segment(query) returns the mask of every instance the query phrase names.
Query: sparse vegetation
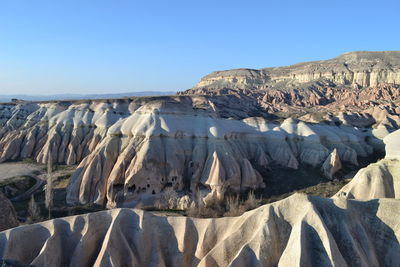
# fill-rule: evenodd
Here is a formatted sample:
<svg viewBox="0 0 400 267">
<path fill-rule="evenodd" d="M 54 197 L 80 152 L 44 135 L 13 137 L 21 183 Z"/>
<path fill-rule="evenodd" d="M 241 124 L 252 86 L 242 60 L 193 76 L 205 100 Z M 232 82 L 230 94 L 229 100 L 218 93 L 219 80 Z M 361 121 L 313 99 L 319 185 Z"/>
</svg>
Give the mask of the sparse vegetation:
<svg viewBox="0 0 400 267">
<path fill-rule="evenodd" d="M 321 122 L 325 120 L 324 116 L 327 114 L 323 112 L 316 112 L 311 114 L 314 120 L 318 122 Z"/>
<path fill-rule="evenodd" d="M 331 181 L 321 181 L 315 184 L 304 185 L 301 188 L 289 191 L 281 191 L 277 194 L 270 194 L 271 192 L 264 193 L 259 191 L 258 189 L 257 194 L 253 191 L 249 191 L 246 195 L 228 194 L 221 200 L 213 198 L 204 201 L 204 196 L 202 196 L 200 192 L 196 192 L 192 198 L 189 205 L 185 208 L 179 207 L 182 198 L 172 191 L 168 190 L 166 192 L 157 203 L 154 208 L 148 209 L 146 210 L 157 211 L 164 213 L 168 213 L 172 212 L 191 217 L 208 218 L 213 218 L 235 216 L 240 216 L 245 212 L 256 208 L 262 205 L 278 201 L 297 193 L 303 193 L 316 196 L 325 197 L 331 197 L 352 179 L 344 178 L 344 179 Z M 159 205 L 159 203 L 166 203 L 163 205 Z"/>
<path fill-rule="evenodd" d="M 354 168 L 347 166 L 338 175 L 338 179 L 330 182 L 321 176 L 319 169 L 307 168 L 302 167 L 297 170 L 278 169 L 264 170 L 258 169 L 262 176 L 267 187 L 254 192 L 250 191 L 248 194 L 236 195 L 229 192 L 223 195 L 226 196 L 219 200 L 214 198 L 204 200 L 205 195 L 198 192 L 194 194 L 190 197 L 179 192 L 170 187 L 165 188 L 161 197 L 154 206 L 147 206 L 137 207 L 154 212 L 160 215 L 185 216 L 207 218 L 229 216 L 238 216 L 249 210 L 256 208 L 262 205 L 274 202 L 280 200 L 298 192 L 324 197 L 330 197 L 338 191 L 349 181 L 344 175 L 351 173 L 352 175 L 345 175 L 349 178 L 352 177 L 358 168 L 376 161 L 375 157 L 371 158 L 359 159 L 360 166 Z M 47 171 L 51 170 L 51 183 L 53 203 L 50 209 L 51 217 L 55 218 L 102 210 L 104 208 L 100 206 L 84 206 L 68 207 L 66 200 L 66 189 L 69 183 L 71 175 L 75 170 L 77 166 L 56 165 L 49 167 L 49 161 L 47 165 Z M 28 223 L 33 222 L 39 222 L 48 217 L 48 209 L 46 206 L 46 190 L 35 193 L 35 200 L 39 213 L 38 219 L 32 218 L 37 216 L 32 216 L 32 199 L 12 202 L 22 222 L 26 218 Z M 20 182 L 23 177 L 14 177 L 7 180 L 3 180 L 4 186 L 16 181 Z M 43 177 L 44 170 L 37 174 Z M 31 183 L 32 185 L 36 182 L 32 179 Z M 26 190 L 20 190 L 20 194 Z"/>
<path fill-rule="evenodd" d="M 52 170 L 51 174 L 52 196 L 51 217 L 55 218 L 92 212 L 102 210 L 105 208 L 95 205 L 89 205 L 69 207 L 66 202 L 66 190 L 72 173 L 76 170 L 76 166 L 58 165 L 53 164 L 50 169 L 47 163 L 40 171 L 34 171 L 33 174 L 44 179 L 48 180 L 48 173 L 43 173 L 48 170 Z M 30 223 L 44 221 L 49 215 L 46 203 L 46 190 L 41 190 L 34 193 L 34 201 L 38 209 L 32 207 L 34 207 L 31 195 L 26 199 L 22 199 L 17 201 L 11 201 L 22 223 Z M 19 176 L 1 180 L 0 191 L 7 193 L 6 196 L 11 199 L 16 196 L 20 195 L 24 193 L 36 184 L 36 180 L 29 176 Z M 33 162 L 31 159 L 27 161 L 19 161 L 28 164 L 33 164 L 42 167 L 42 164 Z M 15 191 L 14 195 L 10 193 Z M 33 212 L 34 210 L 38 212 Z"/>
<path fill-rule="evenodd" d="M 53 174 L 52 176 L 53 168 L 53 161 L 51 153 L 49 153 L 48 163 L 47 170 L 47 181 L 45 193 L 45 205 L 48 210 L 48 217 L 50 220 L 51 216 L 51 210 L 54 204 L 54 200 L 53 183 Z"/>
<path fill-rule="evenodd" d="M 191 204 L 189 208 L 185 210 L 185 215 L 192 217 L 197 217 L 210 218 L 232 216 L 238 216 L 249 210 L 256 208 L 260 206 L 261 200 L 256 197 L 253 191 L 249 191 L 245 199 L 241 199 L 239 195 L 235 195 L 233 194 L 227 195 L 224 199 L 220 200 L 213 198 L 205 203 L 197 192 L 195 199 Z"/>
<path fill-rule="evenodd" d="M 177 209 L 178 205 L 179 205 L 178 200 L 179 200 L 179 196 L 175 190 L 171 187 L 166 187 L 168 188 L 165 188 L 161 195 L 160 199 L 156 201 L 155 205 L 159 210 L 163 210 L 167 209 L 171 210 L 173 209 Z"/>
</svg>

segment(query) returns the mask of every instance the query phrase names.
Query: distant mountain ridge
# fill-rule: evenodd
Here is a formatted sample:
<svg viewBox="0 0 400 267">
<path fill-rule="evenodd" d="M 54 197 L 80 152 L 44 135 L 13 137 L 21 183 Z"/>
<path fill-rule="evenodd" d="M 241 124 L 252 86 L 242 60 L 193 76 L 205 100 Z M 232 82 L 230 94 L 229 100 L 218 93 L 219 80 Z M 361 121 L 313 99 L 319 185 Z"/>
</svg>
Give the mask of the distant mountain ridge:
<svg viewBox="0 0 400 267">
<path fill-rule="evenodd" d="M 44 95 L 38 95 L 16 94 L 0 94 L 0 102 L 10 102 L 14 99 L 29 101 L 39 101 L 62 100 L 68 100 L 91 99 L 111 99 L 128 97 L 139 96 L 155 96 L 170 95 L 174 95 L 177 91 L 140 91 L 138 92 L 117 93 L 101 94 L 66 94 Z"/>
<path fill-rule="evenodd" d="M 400 84 L 400 51 L 384 51 L 378 52 L 362 51 L 345 53 L 333 59 L 300 63 L 288 66 L 278 67 L 272 67 L 260 69 L 236 69 L 221 71 L 216 71 L 203 77 L 198 84 L 186 92 L 193 94 L 207 94 L 207 92 L 216 91 L 226 88 L 240 90 L 268 90 L 272 89 L 285 90 L 296 88 L 303 89 L 307 88 L 316 83 L 331 86 L 350 86 L 362 88 L 384 84 Z"/>
<path fill-rule="evenodd" d="M 206 95 L 211 96 L 234 95 L 241 99 L 255 102 L 266 111 L 279 117 L 284 116 L 296 117 L 315 122 L 323 120 L 330 120 L 332 116 L 346 116 L 352 114 L 357 117 L 360 112 L 365 114 L 366 118 L 370 116 L 378 118 L 378 113 L 383 114 L 381 118 L 388 116 L 398 117 L 400 113 L 400 51 L 389 51 L 375 52 L 361 51 L 345 53 L 333 59 L 299 63 L 290 66 L 274 67 L 259 69 L 237 69 L 214 72 L 202 78 L 199 83 L 191 89 L 177 93 L 181 95 Z M 368 126 L 367 120 L 363 120 L 363 126 Z M 396 122 L 393 127 L 397 129 L 400 124 Z M 390 127 L 391 123 L 385 124 Z"/>
</svg>

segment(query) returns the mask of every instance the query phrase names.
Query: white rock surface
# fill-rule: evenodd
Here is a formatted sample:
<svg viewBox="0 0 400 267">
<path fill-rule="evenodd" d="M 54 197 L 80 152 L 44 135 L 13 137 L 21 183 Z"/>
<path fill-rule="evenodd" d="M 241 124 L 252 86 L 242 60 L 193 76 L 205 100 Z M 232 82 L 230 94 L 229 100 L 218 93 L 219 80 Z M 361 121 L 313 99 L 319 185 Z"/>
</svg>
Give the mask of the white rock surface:
<svg viewBox="0 0 400 267">
<path fill-rule="evenodd" d="M 385 137 L 384 141 L 386 144 L 386 154 L 385 158 L 360 170 L 351 181 L 338 192 L 334 197 L 336 198 L 359 199 L 366 200 L 380 198 L 394 198 L 399 199 L 400 197 L 400 130 L 398 130 Z"/>
<path fill-rule="evenodd" d="M 386 154 L 385 158 L 390 159 L 399 159 L 400 161 L 400 130 L 398 130 L 386 136 L 383 140 L 386 146 L 386 148 L 385 146 Z"/>
<path fill-rule="evenodd" d="M 50 150 L 54 161 L 69 164 L 79 164 L 77 171 L 73 175 L 68 194 L 68 203 L 91 203 L 115 205 L 116 194 L 122 194 L 126 201 L 140 194 L 157 194 L 169 186 L 177 190 L 190 189 L 194 190 L 201 185 L 213 189 L 221 186 L 236 191 L 259 188 L 264 186 L 260 172 L 264 168 L 275 166 L 297 169 L 302 163 L 320 167 L 329 155 L 329 151 L 336 149 L 341 161 L 358 165 L 358 156 L 367 156 L 373 152 L 372 146 L 365 141 L 367 136 L 370 140 L 376 140 L 369 131 L 364 132 L 349 126 L 334 126 L 310 124 L 290 119 L 285 120 L 281 125 L 268 122 L 264 119 L 249 117 L 244 113 L 245 119 L 236 119 L 238 110 L 226 107 L 226 100 L 216 99 L 200 96 L 175 96 L 103 101 L 90 101 L 39 103 L 29 103 L 14 105 L 0 105 L 0 161 L 20 158 L 31 157 L 42 163 L 46 163 Z M 244 103 L 242 108 L 245 113 L 250 103 Z M 230 120 L 221 116 L 230 115 Z"/>
<path fill-rule="evenodd" d="M 31 264 L 38 267 L 43 266 L 398 266 L 400 262 L 400 247 L 398 241 L 400 237 L 400 200 L 384 199 L 365 202 L 344 200 L 333 200 L 296 194 L 286 199 L 272 204 L 266 205 L 237 217 L 231 217 L 216 219 L 197 219 L 185 217 L 173 217 L 157 216 L 138 210 L 118 209 L 52 220 L 38 224 L 22 226 L 0 233 L 0 258 L 14 259 L 26 264 Z"/>
<path fill-rule="evenodd" d="M 333 179 L 333 175 L 342 168 L 342 164 L 339 157 L 336 149 L 334 149 L 330 154 L 323 164 L 322 166 L 322 170 L 325 176 L 326 177 L 331 180 Z"/>
</svg>

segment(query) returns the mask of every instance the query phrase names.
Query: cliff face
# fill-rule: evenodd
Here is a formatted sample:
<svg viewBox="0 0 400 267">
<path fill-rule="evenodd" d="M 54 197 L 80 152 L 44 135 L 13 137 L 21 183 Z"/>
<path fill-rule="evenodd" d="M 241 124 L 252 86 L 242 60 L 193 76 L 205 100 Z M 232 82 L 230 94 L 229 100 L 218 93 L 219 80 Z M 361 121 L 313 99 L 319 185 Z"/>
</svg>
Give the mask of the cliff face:
<svg viewBox="0 0 400 267">
<path fill-rule="evenodd" d="M 35 266 L 120 266 L 124 265 L 141 266 L 307 266 L 399 266 L 400 248 L 398 242 L 400 235 L 399 221 L 400 201 L 395 199 L 385 199 L 368 201 L 334 200 L 296 194 L 286 199 L 248 212 L 241 216 L 215 219 L 198 219 L 186 217 L 170 217 L 158 216 L 138 210 L 118 209 L 52 220 L 38 224 L 23 226 L 0 233 L 0 258 L 14 259 L 24 264 L 31 264 Z"/>
<path fill-rule="evenodd" d="M 46 163 L 50 154 L 55 162 L 70 164 L 79 164 L 77 170 L 72 176 L 67 199 L 69 203 L 91 203 L 115 205 L 117 200 L 129 201 L 141 194 L 158 194 L 168 187 L 178 190 L 195 190 L 201 186 L 215 191 L 222 186 L 236 192 L 263 187 L 263 179 L 260 173 L 271 167 L 296 168 L 301 164 L 308 164 L 319 168 L 335 148 L 342 162 L 357 165 L 359 156 L 367 156 L 371 154 L 378 141 L 371 130 L 360 131 L 350 126 L 315 125 L 289 119 L 280 124 L 270 122 L 260 117 L 250 117 L 250 114 L 258 112 L 258 107 L 250 102 L 242 102 L 236 97 L 197 97 L 177 96 L 105 101 L 42 103 L 30 103 L 13 106 L 9 105 L 1 105 L 0 161 L 31 157 L 39 162 Z"/>
<path fill-rule="evenodd" d="M 285 67 L 268 68 L 257 70 L 243 69 L 214 72 L 206 76 L 193 88 L 178 94 L 185 95 L 207 95 L 212 96 L 235 95 L 241 98 L 253 99 L 268 113 L 298 117 L 308 122 L 319 122 L 323 120 L 331 120 L 336 116 L 340 120 L 357 127 L 364 127 L 382 123 L 386 128 L 397 129 L 400 124 L 399 116 L 400 112 L 399 104 L 400 98 L 400 51 L 390 52 L 357 52 L 347 53 L 333 59 L 321 61 L 307 62 Z"/>
<path fill-rule="evenodd" d="M 193 89 L 208 88 L 219 89 L 224 88 L 259 89 L 293 87 L 312 82 L 320 81 L 324 81 L 336 86 L 343 85 L 357 86 L 364 87 L 375 86 L 379 84 L 400 84 L 400 51 L 388 51 L 384 52 L 356 52 L 346 53 L 334 59 L 319 61 L 301 63 L 286 67 L 266 68 L 260 70 L 244 69 L 222 71 L 218 71 L 204 77 Z"/>
</svg>

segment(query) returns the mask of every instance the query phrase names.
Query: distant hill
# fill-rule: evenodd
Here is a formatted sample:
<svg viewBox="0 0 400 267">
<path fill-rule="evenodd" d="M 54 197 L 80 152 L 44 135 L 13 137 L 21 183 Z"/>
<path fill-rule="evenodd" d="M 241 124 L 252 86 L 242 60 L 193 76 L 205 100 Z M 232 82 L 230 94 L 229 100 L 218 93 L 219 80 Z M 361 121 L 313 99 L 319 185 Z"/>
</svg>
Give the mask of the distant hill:
<svg viewBox="0 0 400 267">
<path fill-rule="evenodd" d="M 294 65 L 281 67 L 272 67 L 260 69 L 237 69 L 214 72 L 202 78 L 196 86 L 183 93 L 192 94 L 221 94 L 225 89 L 260 91 L 270 91 L 273 89 L 286 91 L 292 89 L 312 89 L 320 84 L 331 86 L 342 86 L 363 88 L 383 84 L 400 84 L 400 51 L 359 51 L 345 53 L 333 59 L 299 63 Z"/>
<path fill-rule="evenodd" d="M 90 99 L 111 99 L 127 97 L 140 96 L 150 96 L 169 95 L 173 95 L 177 93 L 174 91 L 142 91 L 138 92 L 119 93 L 101 94 L 66 94 L 44 95 L 24 95 L 26 94 L 4 95 L 0 94 L 0 102 L 9 102 L 13 99 L 16 99 L 28 101 L 38 101 L 61 100 L 67 100 Z"/>
</svg>

